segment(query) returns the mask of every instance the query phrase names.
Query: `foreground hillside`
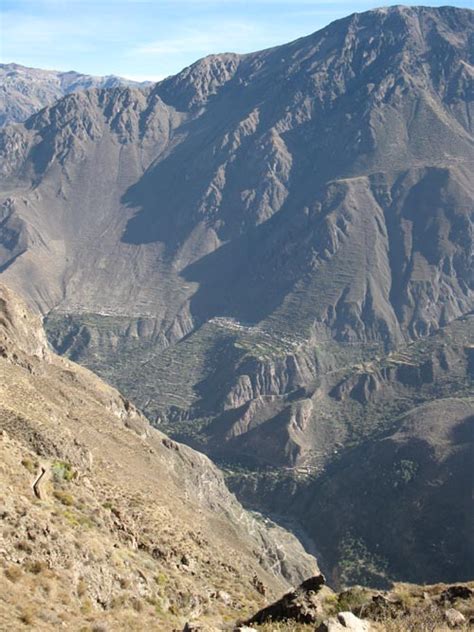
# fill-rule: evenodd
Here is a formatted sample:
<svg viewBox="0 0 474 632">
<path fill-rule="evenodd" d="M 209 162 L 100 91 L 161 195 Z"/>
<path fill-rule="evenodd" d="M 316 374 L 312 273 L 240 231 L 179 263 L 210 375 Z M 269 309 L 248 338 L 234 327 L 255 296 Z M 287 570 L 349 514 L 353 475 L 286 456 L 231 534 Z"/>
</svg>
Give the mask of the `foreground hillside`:
<svg viewBox="0 0 474 632">
<path fill-rule="evenodd" d="M 40 323 L 9 290 L 0 285 L 0 519 L 0 629 L 52 630 L 64 625 L 68 630 L 90 629 L 153 630 L 181 629 L 185 621 L 199 616 L 212 621 L 244 617 L 318 569 L 293 536 L 246 513 L 224 486 L 222 476 L 207 458 L 153 430 L 133 406 L 93 374 L 49 352 Z"/>
<path fill-rule="evenodd" d="M 466 487 L 470 472 L 474 330 L 473 326 L 472 219 L 474 141 L 471 91 L 473 11 L 465 9 L 397 6 L 348 16 L 309 36 L 280 47 L 243 56 L 231 54 L 211 56 L 148 89 L 119 88 L 75 93 L 0 134 L 2 181 L 0 203 L 0 270 L 3 279 L 45 315 L 48 335 L 57 351 L 87 366 L 114 385 L 144 411 L 152 423 L 224 465 L 239 498 L 303 529 L 316 546 L 333 582 L 408 579 L 418 582 L 469 578 L 472 561 L 467 525 L 474 508 Z M 334 495 L 355 510 L 343 512 L 333 502 Z M 379 537 L 380 519 L 392 525 Z M 436 547 L 437 560 L 428 562 L 430 547 Z M 392 538 L 395 528 L 411 535 Z"/>
</svg>

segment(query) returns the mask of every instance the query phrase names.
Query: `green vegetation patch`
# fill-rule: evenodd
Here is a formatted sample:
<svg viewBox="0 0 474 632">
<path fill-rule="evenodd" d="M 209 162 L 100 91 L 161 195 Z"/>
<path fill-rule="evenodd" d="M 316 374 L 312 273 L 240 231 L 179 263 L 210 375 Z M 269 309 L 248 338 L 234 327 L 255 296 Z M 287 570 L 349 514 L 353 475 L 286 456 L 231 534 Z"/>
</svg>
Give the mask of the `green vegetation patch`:
<svg viewBox="0 0 474 632">
<path fill-rule="evenodd" d="M 54 461 L 51 467 L 54 479 L 57 481 L 64 481 L 69 482 L 76 478 L 77 474 L 70 464 L 64 461 L 58 461 Z"/>
</svg>

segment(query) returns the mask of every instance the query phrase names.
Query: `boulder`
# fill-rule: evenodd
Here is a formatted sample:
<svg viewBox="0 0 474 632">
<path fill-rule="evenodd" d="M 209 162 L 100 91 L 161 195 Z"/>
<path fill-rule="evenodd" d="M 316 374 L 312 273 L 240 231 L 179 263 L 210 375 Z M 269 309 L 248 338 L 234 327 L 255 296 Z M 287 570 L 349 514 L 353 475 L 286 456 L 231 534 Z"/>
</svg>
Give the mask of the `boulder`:
<svg viewBox="0 0 474 632">
<path fill-rule="evenodd" d="M 337 616 L 338 621 L 347 629 L 356 632 L 369 632 L 371 626 L 369 622 L 363 620 L 356 616 L 351 612 L 340 612 Z"/>
<path fill-rule="evenodd" d="M 445 618 L 450 628 L 455 628 L 464 625 L 466 622 L 466 618 L 462 613 L 457 610 L 453 608 L 449 608 L 449 609 L 445 611 Z"/>
<path fill-rule="evenodd" d="M 344 627 L 338 620 L 334 618 L 329 619 L 324 621 L 316 628 L 316 632 L 347 632 L 347 628 Z"/>
<path fill-rule="evenodd" d="M 453 603 L 457 599 L 468 599 L 474 595 L 474 591 L 468 587 L 463 585 L 454 585 L 451 586 L 441 593 L 440 598 L 441 601 Z"/>
<path fill-rule="evenodd" d="M 350 612 L 340 612 L 336 618 L 330 618 L 319 625 L 316 632 L 369 632 L 373 629 L 370 623 L 359 618 Z"/>
</svg>

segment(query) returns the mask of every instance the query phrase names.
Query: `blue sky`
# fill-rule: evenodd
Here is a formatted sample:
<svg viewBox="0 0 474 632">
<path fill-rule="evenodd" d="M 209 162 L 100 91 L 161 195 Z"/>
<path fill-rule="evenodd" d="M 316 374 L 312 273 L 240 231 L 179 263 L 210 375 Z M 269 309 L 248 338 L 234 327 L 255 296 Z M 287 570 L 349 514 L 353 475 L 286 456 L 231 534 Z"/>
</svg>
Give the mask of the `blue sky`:
<svg viewBox="0 0 474 632">
<path fill-rule="evenodd" d="M 287 42 L 315 31 L 332 21 L 355 11 L 362 11 L 381 5 L 383 1 L 362 0 L 322 2 L 318 0 L 52 0 L 0 0 L 1 15 L 0 61 L 61 70 L 75 70 L 90 74 L 116 74 L 138 79 L 158 79 L 178 71 L 206 54 L 224 52 L 248 52 Z M 456 0 L 456 6 L 472 6 L 472 0 Z M 434 0 L 430 4 L 436 7 L 447 3 Z"/>
</svg>

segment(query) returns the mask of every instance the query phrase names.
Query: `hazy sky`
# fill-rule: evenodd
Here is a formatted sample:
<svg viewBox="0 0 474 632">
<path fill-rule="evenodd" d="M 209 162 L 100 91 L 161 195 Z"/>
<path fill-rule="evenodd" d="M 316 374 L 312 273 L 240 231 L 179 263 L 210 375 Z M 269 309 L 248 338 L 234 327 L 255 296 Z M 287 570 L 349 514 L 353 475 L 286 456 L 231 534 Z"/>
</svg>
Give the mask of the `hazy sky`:
<svg viewBox="0 0 474 632">
<path fill-rule="evenodd" d="M 90 74 L 117 74 L 138 79 L 157 79 L 176 72 L 208 53 L 228 52 L 248 52 L 287 42 L 320 29 L 330 22 L 355 11 L 361 11 L 376 7 L 384 3 L 364 0 L 322 2 L 317 0 L 41 0 L 0 0 L 1 25 L 0 61 L 21 63 L 25 65 L 63 70 L 71 69 Z M 456 0 L 456 6 L 472 7 L 472 0 Z M 429 4 L 437 6 L 449 3 L 433 1 Z"/>
</svg>

